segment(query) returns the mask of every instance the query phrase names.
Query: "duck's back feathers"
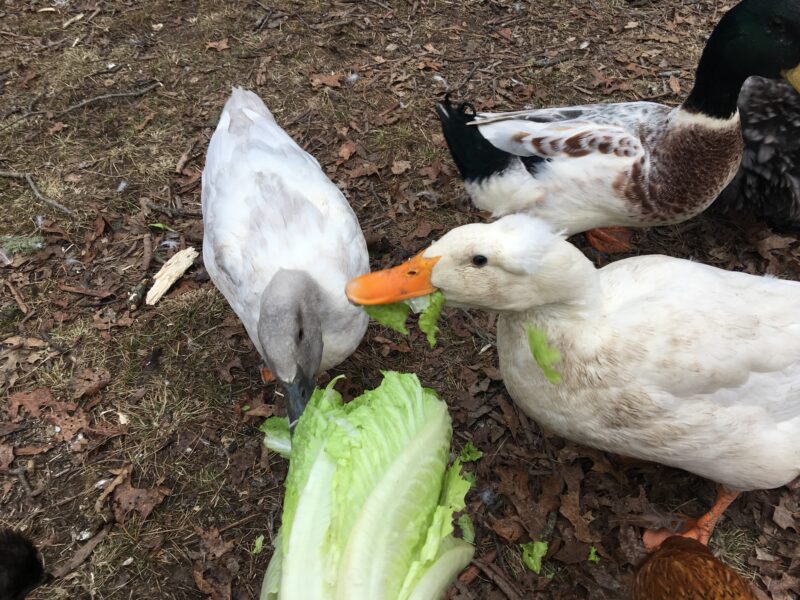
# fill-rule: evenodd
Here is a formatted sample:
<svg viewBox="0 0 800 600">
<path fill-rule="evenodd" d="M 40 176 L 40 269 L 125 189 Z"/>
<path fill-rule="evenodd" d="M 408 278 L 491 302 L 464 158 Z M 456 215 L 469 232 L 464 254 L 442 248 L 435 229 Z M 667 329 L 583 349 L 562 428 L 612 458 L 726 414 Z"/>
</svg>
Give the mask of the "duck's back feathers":
<svg viewBox="0 0 800 600">
<path fill-rule="evenodd" d="M 722 193 L 718 202 L 723 210 L 748 211 L 765 220 L 774 228 L 800 230 L 800 134 L 800 95 L 786 82 L 754 77 L 746 81 L 739 98 L 739 106 L 742 120 L 745 149 L 741 166 L 735 178 Z"/>
<path fill-rule="evenodd" d="M 244 324 L 253 342 L 258 346 L 257 328 L 261 294 L 278 269 L 293 269 L 308 272 L 326 294 L 328 307 L 354 320 L 353 337 L 367 326 L 361 312 L 348 304 L 343 292 L 346 281 L 369 270 L 366 243 L 354 212 L 340 190 L 327 177 L 316 160 L 302 149 L 276 122 L 260 98 L 250 91 L 235 88 L 223 111 L 217 128 L 210 142 L 203 174 L 204 260 L 210 276 Z M 323 357 L 323 368 L 331 366 L 327 352 Z"/>
<path fill-rule="evenodd" d="M 20 533 L 10 530 L 0 530 L 0 597 L 4 600 L 23 600 L 28 593 L 43 583 L 46 578 L 44 568 L 35 546 L 27 537 Z"/>
<path fill-rule="evenodd" d="M 706 546 L 695 540 L 677 536 L 668 538 L 657 551 L 652 554 L 639 569 L 634 580 L 633 600 L 755 600 L 755 596 L 747 583 L 735 572 L 717 559 Z"/>
<path fill-rule="evenodd" d="M 474 204 L 496 216 L 525 211 L 571 234 L 598 227 L 659 225 L 681 222 L 705 209 L 734 176 L 742 154 L 738 114 L 728 120 L 713 119 L 668 106 L 646 102 L 602 104 L 501 113 L 467 114 L 464 105 L 455 110 L 446 100 L 438 109 L 446 140 Z"/>
</svg>

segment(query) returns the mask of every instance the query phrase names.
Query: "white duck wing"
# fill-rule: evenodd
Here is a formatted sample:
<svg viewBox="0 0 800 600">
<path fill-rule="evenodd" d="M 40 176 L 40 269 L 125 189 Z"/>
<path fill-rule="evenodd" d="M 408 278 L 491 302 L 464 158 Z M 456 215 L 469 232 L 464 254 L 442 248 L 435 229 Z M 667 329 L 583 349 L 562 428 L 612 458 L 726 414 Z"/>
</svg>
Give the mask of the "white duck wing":
<svg viewBox="0 0 800 600">
<path fill-rule="evenodd" d="M 593 153 L 629 159 L 645 153 L 641 136 L 662 124 L 672 110 L 664 105 L 644 102 L 600 104 L 560 108 L 539 109 L 502 113 L 479 113 L 471 125 L 478 127 L 482 135 L 497 148 L 518 156 L 567 157 L 581 158 Z"/>
<path fill-rule="evenodd" d="M 603 288 L 612 325 L 630 333 L 633 339 L 639 339 L 639 351 L 648 366 L 636 372 L 650 390 L 668 393 L 676 397 L 730 407 L 745 398 L 750 407 L 777 423 L 793 421 L 800 435 L 800 283 L 725 271 L 697 263 L 653 255 L 603 268 Z M 669 321 L 657 324 L 659 329 L 645 339 L 633 333 L 652 329 L 654 314 L 668 315 Z M 636 297 L 626 297 L 624 289 L 637 289 Z M 666 369 L 663 361 L 670 362 Z"/>
<path fill-rule="evenodd" d="M 368 271 L 368 258 L 365 241 L 356 217 L 340 190 L 326 176 L 315 159 L 303 150 L 278 126 L 268 109 L 254 93 L 234 87 L 209 146 L 203 177 L 204 259 L 210 276 L 244 324 L 252 340 L 257 343 L 257 326 L 261 293 L 278 269 L 301 269 L 311 273 L 323 287 L 346 302 L 343 291 L 346 280 Z"/>
</svg>

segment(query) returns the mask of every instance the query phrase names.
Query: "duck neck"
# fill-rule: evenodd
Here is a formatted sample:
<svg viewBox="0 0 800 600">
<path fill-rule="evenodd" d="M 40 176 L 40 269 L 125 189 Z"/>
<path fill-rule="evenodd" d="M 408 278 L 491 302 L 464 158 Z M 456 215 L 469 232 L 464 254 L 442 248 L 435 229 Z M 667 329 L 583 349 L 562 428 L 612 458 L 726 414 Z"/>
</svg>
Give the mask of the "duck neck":
<svg viewBox="0 0 800 600">
<path fill-rule="evenodd" d="M 531 287 L 529 299 L 534 303 L 528 307 L 528 312 L 544 317 L 573 318 L 584 318 L 596 309 L 600 290 L 600 283 L 598 271 L 589 259 L 577 248 L 569 242 L 562 240 L 550 249 L 535 277 L 535 284 Z"/>
<path fill-rule="evenodd" d="M 729 120 L 736 115 L 738 108 L 738 97 L 747 76 L 738 72 L 730 64 L 730 59 L 724 56 L 722 49 L 715 43 L 713 34 L 700 60 L 697 71 L 695 85 L 682 107 L 686 111 L 707 116 L 714 119 Z"/>
</svg>

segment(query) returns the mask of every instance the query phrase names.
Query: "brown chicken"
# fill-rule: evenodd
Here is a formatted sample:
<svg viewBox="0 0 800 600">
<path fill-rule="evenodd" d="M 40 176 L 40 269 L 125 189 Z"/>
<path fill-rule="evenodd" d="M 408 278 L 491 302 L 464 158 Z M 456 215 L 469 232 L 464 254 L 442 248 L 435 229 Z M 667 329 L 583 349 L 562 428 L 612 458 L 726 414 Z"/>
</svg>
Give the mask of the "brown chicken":
<svg viewBox="0 0 800 600">
<path fill-rule="evenodd" d="M 694 539 L 678 536 L 667 539 L 640 567 L 635 578 L 632 596 L 633 600 L 757 600 L 750 586 L 734 571 L 715 558 L 707 547 Z"/>
</svg>

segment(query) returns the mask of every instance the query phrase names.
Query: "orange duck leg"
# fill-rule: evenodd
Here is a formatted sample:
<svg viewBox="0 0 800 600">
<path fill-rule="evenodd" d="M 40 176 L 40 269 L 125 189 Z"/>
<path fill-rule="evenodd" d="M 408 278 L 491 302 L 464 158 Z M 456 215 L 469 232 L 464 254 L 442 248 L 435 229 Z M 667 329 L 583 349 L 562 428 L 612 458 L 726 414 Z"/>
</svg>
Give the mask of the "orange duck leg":
<svg viewBox="0 0 800 600">
<path fill-rule="evenodd" d="M 719 485 L 717 489 L 717 497 L 715 503 L 707 513 L 691 523 L 689 527 L 682 532 L 676 533 L 665 529 L 655 530 L 646 530 L 643 536 L 643 541 L 646 549 L 651 552 L 657 548 L 669 537 L 677 535 L 694 539 L 705 545 L 707 545 L 716 524 L 724 512 L 739 494 Z"/>
<path fill-rule="evenodd" d="M 631 248 L 630 242 L 632 234 L 631 229 L 620 227 L 612 227 L 608 228 L 597 228 L 585 232 L 585 236 L 589 244 L 597 250 L 606 254 L 612 254 L 630 252 Z"/>
</svg>

